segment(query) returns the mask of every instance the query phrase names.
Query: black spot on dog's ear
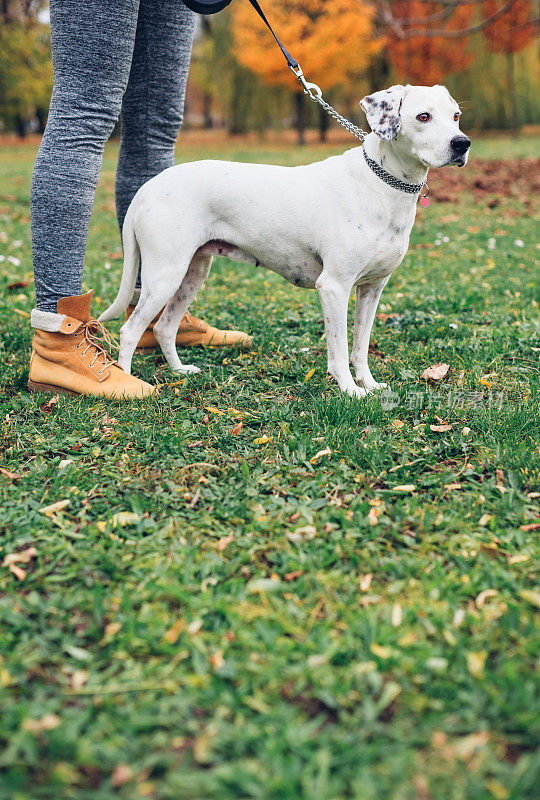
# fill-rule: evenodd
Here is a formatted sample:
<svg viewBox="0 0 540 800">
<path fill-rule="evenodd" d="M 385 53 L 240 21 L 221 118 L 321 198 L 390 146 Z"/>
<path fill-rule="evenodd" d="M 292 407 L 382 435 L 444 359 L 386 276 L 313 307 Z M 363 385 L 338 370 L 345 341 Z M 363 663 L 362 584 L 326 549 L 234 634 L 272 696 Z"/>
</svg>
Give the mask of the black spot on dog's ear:
<svg viewBox="0 0 540 800">
<path fill-rule="evenodd" d="M 383 100 L 380 105 L 382 109 L 387 110 L 391 109 L 390 108 L 390 104 L 387 101 Z"/>
</svg>

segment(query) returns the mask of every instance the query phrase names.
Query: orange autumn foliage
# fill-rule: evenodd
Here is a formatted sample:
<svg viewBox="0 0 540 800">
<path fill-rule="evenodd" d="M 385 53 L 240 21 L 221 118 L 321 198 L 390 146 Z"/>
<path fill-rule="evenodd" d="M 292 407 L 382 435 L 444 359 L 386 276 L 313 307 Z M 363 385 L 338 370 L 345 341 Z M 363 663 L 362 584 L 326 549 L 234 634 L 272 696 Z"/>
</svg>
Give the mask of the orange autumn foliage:
<svg viewBox="0 0 540 800">
<path fill-rule="evenodd" d="M 472 61 L 473 57 L 467 50 L 467 34 L 459 38 L 430 37 L 419 34 L 407 39 L 400 39 L 393 35 L 388 52 L 389 58 L 395 67 L 399 77 L 411 83 L 427 85 L 439 83 L 450 73 L 461 71 Z M 392 0 L 391 7 L 394 18 L 398 20 L 423 19 L 441 11 L 441 5 L 435 2 L 430 3 L 419 0 Z M 456 5 L 449 19 L 441 22 L 427 20 L 424 26 L 428 29 L 435 27 L 442 30 L 459 30 L 468 26 L 473 19 L 474 9 L 473 5 Z M 410 27 L 414 29 L 421 28 L 420 24 L 415 24 Z"/>
<path fill-rule="evenodd" d="M 483 35 L 489 43 L 490 49 L 497 52 L 506 53 L 517 52 L 527 45 L 534 38 L 536 25 L 531 19 L 531 0 L 516 0 L 512 6 L 500 17 L 483 30 Z M 485 18 L 492 16 L 502 5 L 501 0 L 483 0 L 482 11 Z"/>
<path fill-rule="evenodd" d="M 325 90 L 358 77 L 367 67 L 372 57 L 380 50 L 384 42 L 381 38 L 375 39 L 372 7 L 362 0 L 265 0 L 264 10 L 277 35 L 301 65 L 307 79 L 320 84 Z M 282 85 L 295 90 L 299 85 L 289 69 L 282 53 L 268 30 L 249 3 L 236 3 L 233 7 L 234 53 L 239 62 L 262 77 L 265 82 L 271 85 Z"/>
</svg>

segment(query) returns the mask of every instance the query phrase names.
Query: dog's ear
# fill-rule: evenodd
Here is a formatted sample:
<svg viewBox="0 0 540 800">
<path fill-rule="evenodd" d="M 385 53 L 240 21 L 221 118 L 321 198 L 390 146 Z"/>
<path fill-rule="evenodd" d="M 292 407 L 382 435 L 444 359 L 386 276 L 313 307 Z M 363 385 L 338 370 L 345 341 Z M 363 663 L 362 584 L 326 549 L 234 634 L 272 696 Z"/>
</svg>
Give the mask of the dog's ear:
<svg viewBox="0 0 540 800">
<path fill-rule="evenodd" d="M 365 97 L 360 101 L 360 105 L 364 111 L 369 125 L 372 131 L 385 141 L 392 141 L 400 131 L 401 123 L 401 108 L 405 92 L 408 87 L 401 85 L 395 85 L 387 89 L 379 91 Z"/>
</svg>

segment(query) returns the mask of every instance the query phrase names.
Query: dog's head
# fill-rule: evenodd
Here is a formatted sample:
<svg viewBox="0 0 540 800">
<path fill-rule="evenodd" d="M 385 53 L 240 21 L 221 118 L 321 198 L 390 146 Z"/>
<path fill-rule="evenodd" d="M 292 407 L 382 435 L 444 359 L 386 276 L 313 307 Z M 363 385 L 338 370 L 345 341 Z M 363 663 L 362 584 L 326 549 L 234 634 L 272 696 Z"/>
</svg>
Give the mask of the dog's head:
<svg viewBox="0 0 540 800">
<path fill-rule="evenodd" d="M 396 141 L 400 148 L 406 150 L 427 167 L 440 167 L 452 164 L 463 166 L 467 163 L 470 144 L 470 139 L 461 132 L 459 126 L 461 112 L 458 105 L 444 86 L 438 85 L 430 87 L 425 86 L 395 85 L 388 89 L 376 92 L 363 98 L 360 104 L 365 113 L 371 130 L 385 141 Z"/>
</svg>

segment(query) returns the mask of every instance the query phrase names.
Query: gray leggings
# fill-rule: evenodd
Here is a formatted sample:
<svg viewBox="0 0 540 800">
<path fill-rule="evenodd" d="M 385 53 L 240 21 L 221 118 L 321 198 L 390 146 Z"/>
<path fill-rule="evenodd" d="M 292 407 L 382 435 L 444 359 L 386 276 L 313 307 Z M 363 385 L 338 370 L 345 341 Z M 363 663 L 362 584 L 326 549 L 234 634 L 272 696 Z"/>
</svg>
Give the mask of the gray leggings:
<svg viewBox="0 0 540 800">
<path fill-rule="evenodd" d="M 51 0 L 51 33 L 54 73 L 54 84 L 48 120 L 34 168 L 31 190 L 31 228 L 37 309 L 56 312 L 58 298 L 80 294 L 88 228 L 102 162 L 104 146 L 121 114 L 122 133 L 115 184 L 117 216 L 120 228 L 132 197 L 143 183 L 174 163 L 174 145 L 181 124 L 195 16 L 178 0 Z"/>
</svg>

